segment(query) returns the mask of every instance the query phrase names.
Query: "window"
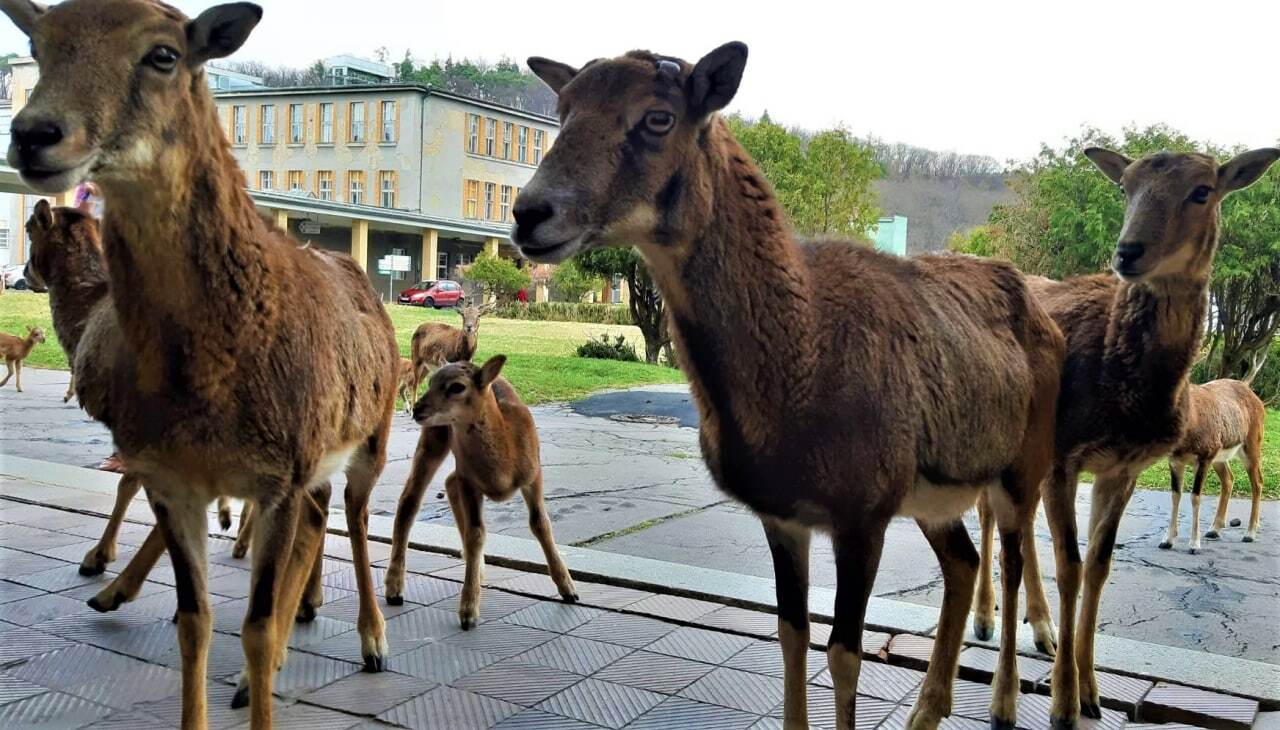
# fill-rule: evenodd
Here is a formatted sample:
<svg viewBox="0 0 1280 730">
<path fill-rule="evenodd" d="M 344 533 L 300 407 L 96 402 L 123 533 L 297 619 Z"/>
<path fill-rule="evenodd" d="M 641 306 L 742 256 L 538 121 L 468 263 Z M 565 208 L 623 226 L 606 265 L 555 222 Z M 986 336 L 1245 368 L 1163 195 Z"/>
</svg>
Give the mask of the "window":
<svg viewBox="0 0 1280 730">
<path fill-rule="evenodd" d="M 263 170 L 259 172 L 259 182 L 258 189 L 265 191 L 269 191 L 274 189 L 274 171 L 268 170 Z"/>
<path fill-rule="evenodd" d="M 381 133 L 380 142 L 387 143 L 391 143 L 396 141 L 398 120 L 397 117 L 397 103 L 393 101 L 383 101 L 381 104 Z"/>
<path fill-rule="evenodd" d="M 475 180 L 465 180 L 464 205 L 464 217 L 472 219 L 477 218 L 479 191 L 479 182 Z"/>
<path fill-rule="evenodd" d="M 484 217 L 487 220 L 492 220 L 494 217 L 494 208 L 496 187 L 495 183 L 485 183 L 485 194 Z"/>
<path fill-rule="evenodd" d="M 289 107 L 289 118 L 290 122 L 289 135 L 289 142 L 292 144 L 302 144 L 305 140 L 305 123 L 304 108 L 302 104 L 291 104 Z"/>
<path fill-rule="evenodd" d="M 259 143 L 265 145 L 275 144 L 275 109 L 274 105 L 260 105 L 260 126 Z"/>
<path fill-rule="evenodd" d="M 290 192 L 300 192 L 306 190 L 305 175 L 304 171 L 298 170 L 292 170 L 287 172 L 287 190 Z"/>
<path fill-rule="evenodd" d="M 356 143 L 363 143 L 365 140 L 365 104 L 362 102 L 352 102 L 350 105 L 350 133 L 349 142 Z"/>
<path fill-rule="evenodd" d="M 448 253 L 437 253 L 437 279 L 444 279 L 448 278 Z"/>
<path fill-rule="evenodd" d="M 359 205 L 364 203 L 364 171 L 348 171 L 348 201 L 350 204 Z"/>
<path fill-rule="evenodd" d="M 534 130 L 534 137 L 533 162 L 536 165 L 540 164 L 542 156 L 544 138 L 544 134 L 543 130 Z"/>
<path fill-rule="evenodd" d="M 522 126 L 519 129 L 519 134 L 517 148 L 518 161 L 525 164 L 528 160 L 527 150 L 528 142 L 528 127 Z"/>
<path fill-rule="evenodd" d="M 502 147 L 502 158 L 508 160 L 512 159 L 511 154 L 511 147 L 513 142 L 514 132 L 514 124 L 505 122 Z"/>
<path fill-rule="evenodd" d="M 503 221 L 509 221 L 509 216 L 512 188 L 513 187 L 505 185 L 501 187 L 500 212 L 499 219 Z"/>
<path fill-rule="evenodd" d="M 471 153 L 478 153 L 478 148 L 479 128 L 480 118 L 475 115 L 469 115 L 469 125 L 467 145 L 467 151 Z"/>
<path fill-rule="evenodd" d="M 323 144 L 332 144 L 334 139 L 333 133 L 334 119 L 334 105 L 331 103 L 322 103 L 320 106 L 320 127 L 319 142 Z"/>
<path fill-rule="evenodd" d="M 242 105 L 237 105 L 233 107 L 233 143 L 237 145 L 244 145 L 247 141 L 246 119 L 247 113 L 247 108 Z"/>
<path fill-rule="evenodd" d="M 495 153 L 495 138 L 497 127 L 497 120 L 492 119 L 488 119 L 486 129 L 485 150 L 484 154 L 492 157 Z"/>
<path fill-rule="evenodd" d="M 320 200 L 329 201 L 334 201 L 334 173 L 330 170 L 322 170 L 317 172 L 317 195 Z"/>
<path fill-rule="evenodd" d="M 379 173 L 380 183 L 380 203 L 381 207 L 392 208 L 396 206 L 396 173 L 393 171 L 382 171 Z"/>
</svg>

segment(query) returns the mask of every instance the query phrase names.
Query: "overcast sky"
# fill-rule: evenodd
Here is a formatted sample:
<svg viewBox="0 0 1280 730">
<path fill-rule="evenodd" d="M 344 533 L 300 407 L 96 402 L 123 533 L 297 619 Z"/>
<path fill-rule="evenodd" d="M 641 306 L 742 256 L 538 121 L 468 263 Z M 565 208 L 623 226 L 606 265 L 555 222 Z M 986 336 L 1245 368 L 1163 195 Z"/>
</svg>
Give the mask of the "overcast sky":
<svg viewBox="0 0 1280 730">
<path fill-rule="evenodd" d="M 544 55 L 573 64 L 639 47 L 692 60 L 729 39 L 747 42 L 751 54 L 740 91 L 730 108 L 754 116 L 766 109 L 776 121 L 815 129 L 842 123 L 855 133 L 939 149 L 991 155 L 1002 160 L 1032 156 L 1042 141 L 1057 144 L 1087 123 L 1116 133 L 1124 124 L 1166 122 L 1195 137 L 1223 144 L 1276 145 L 1280 138 L 1280 2 L 1221 0 L 1154 2 L 1123 0 L 925 2 L 918 0 L 831 2 L 800 0 L 767 3 L 682 1 L 624 2 L 561 0 L 431 2 L 396 0 L 264 0 L 265 18 L 235 58 L 301 67 L 320 57 L 345 52 L 371 57 L 375 47 L 387 46 L 397 61 L 408 48 L 416 58 L 528 56 Z M 0 19 L 0 50 L 26 51 L 25 39 L 8 23 Z M 174 3 L 193 16 L 210 3 L 178 0 Z"/>
</svg>

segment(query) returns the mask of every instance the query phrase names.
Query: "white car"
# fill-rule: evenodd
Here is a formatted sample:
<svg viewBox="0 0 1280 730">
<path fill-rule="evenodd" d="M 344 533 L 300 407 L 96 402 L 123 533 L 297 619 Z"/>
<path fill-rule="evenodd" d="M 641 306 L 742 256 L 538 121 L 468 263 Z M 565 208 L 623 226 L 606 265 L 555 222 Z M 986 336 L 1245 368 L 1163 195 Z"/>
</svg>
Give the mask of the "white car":
<svg viewBox="0 0 1280 730">
<path fill-rule="evenodd" d="M 27 288 L 25 277 L 25 264 L 11 264 L 3 267 L 2 273 L 4 278 L 5 288 L 19 290 L 23 290 Z"/>
</svg>

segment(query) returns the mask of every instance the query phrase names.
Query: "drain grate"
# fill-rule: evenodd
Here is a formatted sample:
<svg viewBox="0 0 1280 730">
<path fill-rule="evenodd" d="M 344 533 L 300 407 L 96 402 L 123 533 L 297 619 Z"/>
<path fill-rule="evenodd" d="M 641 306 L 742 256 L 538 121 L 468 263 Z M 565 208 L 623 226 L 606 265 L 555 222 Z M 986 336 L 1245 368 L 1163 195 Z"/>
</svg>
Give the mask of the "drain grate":
<svg viewBox="0 0 1280 730">
<path fill-rule="evenodd" d="M 647 424 L 658 425 L 666 425 L 679 424 L 681 419 L 671 416 L 667 416 L 647 414 L 614 414 L 610 416 L 611 420 L 627 423 Z"/>
</svg>

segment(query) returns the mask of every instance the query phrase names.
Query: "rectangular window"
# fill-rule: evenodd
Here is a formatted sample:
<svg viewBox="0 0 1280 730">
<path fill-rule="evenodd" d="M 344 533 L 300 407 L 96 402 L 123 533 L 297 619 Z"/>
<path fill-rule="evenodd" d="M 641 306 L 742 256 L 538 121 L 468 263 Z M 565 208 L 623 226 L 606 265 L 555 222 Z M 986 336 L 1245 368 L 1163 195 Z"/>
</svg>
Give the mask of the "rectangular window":
<svg viewBox="0 0 1280 730">
<path fill-rule="evenodd" d="M 485 194 L 484 217 L 487 220 L 494 220 L 494 208 L 496 188 L 495 183 L 485 183 Z"/>
<path fill-rule="evenodd" d="M 259 143 L 266 145 L 275 144 L 275 109 L 274 105 L 260 105 L 260 126 Z"/>
<path fill-rule="evenodd" d="M 258 189 L 265 191 L 269 191 L 274 189 L 274 171 L 266 170 L 259 171 L 259 182 Z"/>
<path fill-rule="evenodd" d="M 534 130 L 534 137 L 533 162 L 536 165 L 540 164 L 542 157 L 544 138 L 544 134 L 543 130 Z"/>
<path fill-rule="evenodd" d="M 500 211 L 499 221 L 500 220 L 505 222 L 509 220 L 509 215 L 512 190 L 512 186 L 503 185 L 501 188 Z"/>
<path fill-rule="evenodd" d="M 471 153 L 478 153 L 479 128 L 480 118 L 475 115 L 469 115 L 469 125 L 467 143 L 467 151 Z"/>
<path fill-rule="evenodd" d="M 513 143 L 514 131 L 514 124 L 510 123 L 505 123 L 502 147 L 502 158 L 506 160 L 512 159 L 511 154 L 511 148 Z"/>
<path fill-rule="evenodd" d="M 464 208 L 464 217 L 472 219 L 477 218 L 478 209 L 479 187 L 479 182 L 474 180 L 467 180 L 465 183 Z"/>
<path fill-rule="evenodd" d="M 292 170 L 287 172 L 287 190 L 290 192 L 301 192 L 306 190 L 305 172 L 300 170 Z"/>
<path fill-rule="evenodd" d="M 320 125 L 319 142 L 323 144 L 332 144 L 334 140 L 334 105 L 331 103 L 322 103 L 320 106 Z"/>
<path fill-rule="evenodd" d="M 349 142 L 354 143 L 363 143 L 365 140 L 365 104 L 362 102 L 352 102 L 349 107 L 350 113 L 350 133 Z"/>
<path fill-rule="evenodd" d="M 519 129 L 519 134 L 517 148 L 518 161 L 522 163 L 527 163 L 528 159 L 528 127 L 522 126 Z"/>
<path fill-rule="evenodd" d="M 379 173 L 380 183 L 380 203 L 381 207 L 390 208 L 394 208 L 396 204 L 396 175 L 394 171 L 382 171 Z"/>
<path fill-rule="evenodd" d="M 247 141 L 246 118 L 247 114 L 247 110 L 246 106 L 240 105 L 233 106 L 233 143 L 237 145 L 244 145 Z"/>
<path fill-rule="evenodd" d="M 486 129 L 485 150 L 484 154 L 492 157 L 495 153 L 495 139 L 497 127 L 497 120 L 491 119 L 487 119 Z"/>
<path fill-rule="evenodd" d="M 448 278 L 448 253 L 437 253 L 437 265 L 436 278 L 439 280 Z"/>
<path fill-rule="evenodd" d="M 347 202 L 353 205 L 364 205 L 364 171 L 360 170 L 351 170 L 347 175 Z"/>
<path fill-rule="evenodd" d="M 334 201 L 334 172 L 330 170 L 322 170 L 317 172 L 317 181 L 318 199 L 326 201 Z"/>
<path fill-rule="evenodd" d="M 392 143 L 396 141 L 397 134 L 397 125 L 396 102 L 392 101 L 383 101 L 381 104 L 381 136 L 380 141 L 384 143 Z"/>
<path fill-rule="evenodd" d="M 304 104 L 291 104 L 289 107 L 289 118 L 290 122 L 289 135 L 289 142 L 292 144 L 302 144 L 305 140 L 305 125 Z"/>
</svg>

